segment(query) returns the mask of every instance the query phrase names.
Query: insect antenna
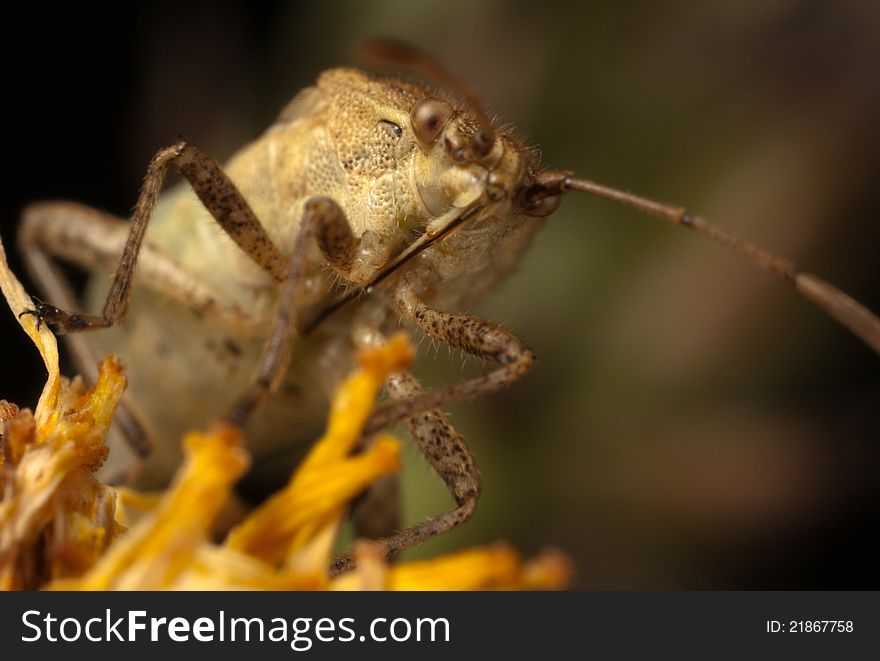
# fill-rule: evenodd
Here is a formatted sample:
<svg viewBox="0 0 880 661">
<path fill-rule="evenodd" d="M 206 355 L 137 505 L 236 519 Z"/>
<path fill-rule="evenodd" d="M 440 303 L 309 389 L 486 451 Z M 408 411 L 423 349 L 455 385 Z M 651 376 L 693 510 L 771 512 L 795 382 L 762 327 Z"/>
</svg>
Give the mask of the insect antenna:
<svg viewBox="0 0 880 661">
<path fill-rule="evenodd" d="M 823 310 L 880 354 L 880 319 L 857 301 L 827 282 L 811 274 L 803 272 L 792 262 L 771 253 L 710 224 L 700 216 L 690 213 L 686 208 L 656 201 L 573 176 L 568 172 L 547 170 L 537 176 L 533 185 L 524 191 L 519 203 L 527 209 L 536 207 L 550 199 L 570 191 L 585 193 L 617 202 L 669 223 L 686 227 L 700 235 L 725 245 L 745 256 L 759 267 L 789 282 L 805 297 Z"/>
<path fill-rule="evenodd" d="M 495 133 L 489 116 L 481 100 L 471 89 L 453 74 L 427 54 L 408 44 L 392 39 L 372 39 L 363 43 L 360 48 L 364 57 L 374 65 L 404 69 L 421 76 L 451 91 L 465 103 L 478 120 L 479 128 L 470 138 L 470 146 L 477 159 L 484 157 L 491 151 L 495 140 Z"/>
</svg>

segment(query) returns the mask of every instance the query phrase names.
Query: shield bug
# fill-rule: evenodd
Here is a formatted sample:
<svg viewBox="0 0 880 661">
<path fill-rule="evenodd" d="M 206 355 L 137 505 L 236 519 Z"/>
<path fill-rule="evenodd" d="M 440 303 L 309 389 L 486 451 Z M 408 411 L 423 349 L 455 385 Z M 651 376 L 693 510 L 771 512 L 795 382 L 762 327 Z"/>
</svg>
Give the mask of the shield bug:
<svg viewBox="0 0 880 661">
<path fill-rule="evenodd" d="M 329 391 L 349 367 L 356 347 L 378 341 L 402 322 L 417 332 L 493 363 L 483 374 L 427 392 L 409 375 L 398 375 L 388 384 L 392 401 L 376 411 L 366 433 L 403 421 L 456 499 L 456 510 L 385 540 L 390 553 L 460 524 L 472 514 L 481 488 L 472 457 L 440 409 L 451 402 L 498 390 L 523 376 L 533 364 L 533 354 L 513 332 L 463 312 L 515 266 L 527 245 L 566 193 L 579 192 L 611 199 L 724 244 L 788 283 L 872 346 L 880 350 L 877 318 L 846 295 L 788 262 L 728 234 L 688 211 L 596 184 L 567 172 L 542 167 L 534 150 L 526 148 L 511 131 L 495 126 L 476 95 L 428 57 L 396 43 L 376 44 L 374 55 L 417 73 L 429 84 L 346 69 L 329 71 L 285 108 L 266 133 L 223 166 L 185 141 L 159 151 L 151 162 L 131 225 L 79 205 L 51 203 L 31 206 L 26 212 L 20 239 L 34 277 L 42 283 L 49 303 L 37 302 L 31 313 L 67 335 L 86 370 L 95 351 L 116 351 L 129 362 L 130 394 L 120 427 L 140 461 L 134 474 L 141 484 L 161 484 L 177 461 L 177 441 L 183 431 L 223 412 L 247 428 L 253 454 L 265 465 L 289 465 L 318 430 Z M 103 304 L 102 314 L 80 314 L 47 256 L 52 254 L 93 270 L 116 270 L 109 292 L 96 280 L 88 295 L 93 310 Z M 189 184 L 159 196 L 168 169 L 177 169 Z M 136 265 L 139 286 L 132 290 Z"/>
</svg>

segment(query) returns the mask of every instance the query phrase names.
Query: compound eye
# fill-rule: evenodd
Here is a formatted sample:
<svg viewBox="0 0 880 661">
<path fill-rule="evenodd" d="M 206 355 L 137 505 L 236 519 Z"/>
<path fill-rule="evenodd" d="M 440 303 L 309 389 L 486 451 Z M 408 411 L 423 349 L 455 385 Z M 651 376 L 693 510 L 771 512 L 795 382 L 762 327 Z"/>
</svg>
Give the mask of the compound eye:
<svg viewBox="0 0 880 661">
<path fill-rule="evenodd" d="M 418 140 L 428 145 L 434 143 L 454 114 L 453 108 L 446 102 L 437 98 L 427 98 L 417 103 L 413 108 L 411 114 L 411 121 L 413 130 Z"/>
</svg>

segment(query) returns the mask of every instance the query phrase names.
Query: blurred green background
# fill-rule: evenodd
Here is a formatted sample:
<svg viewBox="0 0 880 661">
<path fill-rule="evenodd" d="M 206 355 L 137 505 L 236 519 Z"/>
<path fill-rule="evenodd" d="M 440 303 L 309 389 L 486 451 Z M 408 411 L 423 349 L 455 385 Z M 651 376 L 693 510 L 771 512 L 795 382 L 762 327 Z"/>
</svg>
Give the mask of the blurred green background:
<svg viewBox="0 0 880 661">
<path fill-rule="evenodd" d="M 264 129 L 287 100 L 326 67 L 355 64 L 354 45 L 366 36 L 397 36 L 429 51 L 479 91 L 489 107 L 543 149 L 545 164 L 695 209 L 720 225 L 796 261 L 880 311 L 880 6 L 875 3 L 717 0 L 706 2 L 385 1 L 152 4 L 89 17 L 81 8 L 27 9 L 2 47 L 7 69 L 7 161 L 13 166 L 3 195 L 2 238 L 10 252 L 18 211 L 29 200 L 73 198 L 124 216 L 131 207 L 150 155 L 182 136 L 222 159 Z M 786 287 L 724 249 L 606 202 L 571 197 L 552 218 L 516 275 L 473 312 L 504 324 L 526 339 L 541 361 L 525 379 L 502 393 L 453 407 L 454 421 L 479 460 L 485 493 L 472 523 L 416 551 L 420 556 L 504 537 L 529 554 L 550 543 L 573 555 L 581 588 L 718 588 L 879 587 L 877 529 L 880 518 L 880 359 Z M 22 404 L 35 402 L 42 378 L 29 375 L 40 362 L 9 314 L 1 315 L 0 396 Z M 451 504 L 424 460 L 411 452 L 405 459 L 406 518 L 413 523 Z M 480 367 L 442 349 L 423 351 L 419 372 L 429 382 L 442 384 Z"/>
</svg>

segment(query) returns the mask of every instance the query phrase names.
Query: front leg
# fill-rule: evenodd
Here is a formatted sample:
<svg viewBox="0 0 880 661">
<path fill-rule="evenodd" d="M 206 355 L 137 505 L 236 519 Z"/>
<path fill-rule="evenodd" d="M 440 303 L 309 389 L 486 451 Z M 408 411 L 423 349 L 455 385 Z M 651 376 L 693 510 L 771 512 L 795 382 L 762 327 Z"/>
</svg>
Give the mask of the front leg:
<svg viewBox="0 0 880 661">
<path fill-rule="evenodd" d="M 59 258 L 92 273 L 113 273 L 120 261 L 131 231 L 130 223 L 95 209 L 73 202 L 42 202 L 29 205 L 24 211 L 18 235 L 18 245 L 29 273 L 46 299 L 59 306 L 56 310 L 73 310 L 79 306 L 65 276 L 56 266 L 53 258 Z M 223 292 L 206 285 L 203 279 L 145 240 L 139 251 L 137 266 L 142 286 L 191 307 L 200 314 L 217 319 L 245 334 L 256 335 L 264 331 L 250 308 L 243 307 Z M 93 359 L 78 362 L 77 367 L 93 381 L 97 374 Z M 77 358 L 76 346 L 86 343 L 81 334 L 71 333 L 65 338 Z M 51 305 L 41 303 L 42 314 L 37 319 L 51 323 L 56 319 Z"/>
<path fill-rule="evenodd" d="M 182 142 L 159 151 L 151 161 L 132 217 L 127 236 L 101 315 L 78 314 L 41 302 L 24 314 L 33 314 L 39 322 L 50 323 L 59 333 L 88 331 L 109 327 L 120 323 L 125 318 L 134 281 L 135 270 L 147 227 L 163 185 L 169 167 L 173 165 L 190 184 L 202 203 L 217 223 L 249 257 L 277 280 L 284 280 L 287 264 L 244 198 L 216 160 L 189 144 Z"/>
<path fill-rule="evenodd" d="M 30 205 L 24 210 L 17 239 L 26 267 L 44 297 L 60 307 L 34 299 L 37 308 L 21 314 L 36 314 L 38 325 L 45 321 L 53 324 L 61 335 L 66 330 L 100 328 L 101 324 L 89 324 L 97 317 L 65 312 L 80 307 L 64 273 L 58 267 L 53 258 L 60 258 L 74 263 L 86 270 L 97 273 L 114 271 L 131 237 L 131 224 L 102 212 L 79 204 L 67 202 L 43 202 Z M 184 304 L 201 314 L 217 319 L 251 336 L 266 331 L 249 309 L 239 305 L 230 298 L 206 285 L 203 280 L 148 242 L 143 242 L 138 257 L 138 268 L 145 287 Z M 114 417 L 114 425 L 135 453 L 133 460 L 145 458 L 152 451 L 153 441 L 134 402 L 124 397 Z M 64 338 L 78 371 L 92 384 L 97 378 L 97 357 L 86 338 L 81 333 L 69 332 Z"/>
<path fill-rule="evenodd" d="M 348 273 L 354 261 L 357 250 L 357 244 L 343 211 L 335 201 L 326 197 L 313 197 L 305 203 L 302 219 L 290 258 L 268 340 L 264 348 L 251 386 L 240 398 L 228 417 L 229 422 L 243 426 L 254 410 L 265 397 L 278 384 L 285 373 L 290 359 L 289 350 L 296 319 L 296 303 L 301 300 L 307 271 L 307 258 L 312 242 L 316 240 L 325 262 L 340 273 Z"/>
<path fill-rule="evenodd" d="M 328 264 L 344 283 L 355 287 L 365 285 L 388 261 L 394 248 L 394 242 L 382 239 L 372 231 L 366 231 L 359 237 L 355 236 L 348 221 L 340 207 L 327 198 L 313 198 L 312 203 L 321 199 L 321 221 L 315 228 L 315 236 L 320 249 Z"/>
</svg>

